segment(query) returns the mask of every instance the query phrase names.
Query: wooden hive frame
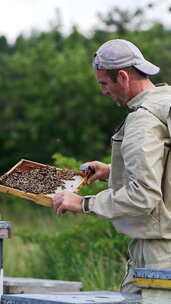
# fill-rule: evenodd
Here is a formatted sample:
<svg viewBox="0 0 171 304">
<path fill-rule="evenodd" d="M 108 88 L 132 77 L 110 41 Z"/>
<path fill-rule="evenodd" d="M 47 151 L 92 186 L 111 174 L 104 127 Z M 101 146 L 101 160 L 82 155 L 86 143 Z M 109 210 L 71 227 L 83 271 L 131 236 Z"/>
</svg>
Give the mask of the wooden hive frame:
<svg viewBox="0 0 171 304">
<path fill-rule="evenodd" d="M 48 207 L 52 207 L 52 199 L 53 195 L 51 193 L 51 197 L 49 194 L 42 194 L 44 193 L 36 194 L 32 193 L 23 191 L 18 189 L 6 186 L 0 184 L 0 192 L 11 194 L 18 197 L 34 201 L 35 203 Z M 46 167 L 47 168 L 53 168 L 55 167 L 43 164 L 28 160 L 24 159 L 21 159 L 17 164 L 10 169 L 10 170 L 0 177 L 0 181 L 6 176 L 11 174 L 15 172 L 16 168 L 24 171 L 26 170 L 30 170 L 34 168 Z M 77 193 L 83 185 L 85 185 L 87 181 L 87 177 L 82 171 L 78 172 L 71 170 L 56 168 L 58 170 L 64 171 L 72 173 L 76 176 L 80 176 L 80 180 L 73 191 L 73 192 Z"/>
</svg>

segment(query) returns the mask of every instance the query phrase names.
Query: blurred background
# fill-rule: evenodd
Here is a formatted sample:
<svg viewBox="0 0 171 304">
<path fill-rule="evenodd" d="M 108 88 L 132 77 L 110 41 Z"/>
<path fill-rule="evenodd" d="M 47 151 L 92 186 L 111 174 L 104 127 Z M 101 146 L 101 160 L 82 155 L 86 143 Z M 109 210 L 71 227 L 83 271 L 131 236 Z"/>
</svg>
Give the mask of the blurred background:
<svg viewBox="0 0 171 304">
<path fill-rule="evenodd" d="M 76 0 L 12 0 L 1 1 L 0 22 L 0 174 L 4 173 L 14 165 L 22 158 L 49 164 L 59 167 L 78 170 L 79 166 L 82 162 L 96 159 L 102 161 L 110 162 L 110 138 L 115 128 L 127 114 L 127 110 L 119 108 L 110 98 L 101 95 L 92 70 L 92 57 L 97 48 L 106 41 L 115 38 L 128 39 L 138 46 L 146 58 L 161 68 L 161 74 L 153 78 L 154 83 L 163 82 L 170 84 L 171 72 L 171 5 L 170 1 L 123 0 L 125 1 L 99 0 L 81 2 Z M 116 233 L 110 221 L 106 221 L 92 216 L 64 215 L 58 218 L 52 210 L 18 198 L 0 194 L 1 219 L 13 221 L 13 238 L 5 242 L 5 275 L 83 281 L 85 290 L 96 289 L 102 289 L 117 290 L 124 270 L 124 264 L 127 258 L 127 248 L 128 238 Z M 82 194 L 94 194 L 108 186 L 103 182 L 98 182 L 93 185 L 84 188 Z"/>
</svg>

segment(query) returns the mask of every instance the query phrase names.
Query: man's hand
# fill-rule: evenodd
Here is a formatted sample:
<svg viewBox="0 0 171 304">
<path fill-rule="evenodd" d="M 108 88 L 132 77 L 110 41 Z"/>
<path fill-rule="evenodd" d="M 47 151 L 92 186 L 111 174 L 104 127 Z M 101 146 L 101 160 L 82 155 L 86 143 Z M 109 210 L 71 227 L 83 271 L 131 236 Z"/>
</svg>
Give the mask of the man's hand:
<svg viewBox="0 0 171 304">
<path fill-rule="evenodd" d="M 83 197 L 80 196 L 70 191 L 64 191 L 54 195 L 53 200 L 53 207 L 55 211 L 59 216 L 67 211 L 78 213 L 81 213 L 82 211 L 82 205 Z"/>
<path fill-rule="evenodd" d="M 98 179 L 101 180 L 103 180 L 108 179 L 110 171 L 110 169 L 109 165 L 107 165 L 101 162 L 97 161 L 93 161 L 91 162 L 87 162 L 82 165 L 86 165 L 89 166 L 93 169 L 90 172 L 87 182 L 87 184 L 91 184 L 93 182 Z"/>
</svg>

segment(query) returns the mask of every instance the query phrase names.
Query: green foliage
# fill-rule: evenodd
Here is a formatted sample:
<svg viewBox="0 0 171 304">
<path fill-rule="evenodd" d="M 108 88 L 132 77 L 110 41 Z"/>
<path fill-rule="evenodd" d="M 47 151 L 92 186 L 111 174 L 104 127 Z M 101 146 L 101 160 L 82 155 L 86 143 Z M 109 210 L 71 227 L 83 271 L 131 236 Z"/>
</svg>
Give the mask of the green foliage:
<svg viewBox="0 0 171 304">
<path fill-rule="evenodd" d="M 70 170 L 74 170 L 78 171 L 80 166 L 82 162 L 80 161 L 78 161 L 74 158 L 70 157 L 66 157 L 59 153 L 55 153 L 52 158 L 53 158 L 54 162 L 54 166 L 61 168 L 66 168 Z"/>
<path fill-rule="evenodd" d="M 112 125 L 117 124 L 123 114 L 116 106 L 112 106 L 114 110 L 111 112 L 111 102 L 108 98 L 105 103 L 99 93 L 91 65 L 92 55 L 97 46 L 94 41 L 86 38 L 74 29 L 70 36 L 64 38 L 53 31 L 43 35 L 26 39 L 22 37 L 18 37 L 13 52 L 4 54 L 0 54 L 0 95 L 1 117 L 1 126 L 0 139 L 1 143 L 0 162 L 1 172 L 3 172 L 17 162 L 20 158 L 24 158 L 46 163 L 51 161 L 51 155 L 56 151 L 68 156 L 73 156 L 85 160 L 91 159 L 95 154 L 99 158 L 107 152 L 105 151 L 110 149 L 110 136 L 113 131 Z"/>
</svg>

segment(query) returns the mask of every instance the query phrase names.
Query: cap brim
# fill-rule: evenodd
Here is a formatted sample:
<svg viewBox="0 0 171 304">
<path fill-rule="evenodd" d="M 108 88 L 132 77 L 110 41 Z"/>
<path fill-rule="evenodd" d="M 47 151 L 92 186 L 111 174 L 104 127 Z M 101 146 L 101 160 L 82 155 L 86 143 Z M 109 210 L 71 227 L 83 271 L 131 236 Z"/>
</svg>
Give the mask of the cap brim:
<svg viewBox="0 0 171 304">
<path fill-rule="evenodd" d="M 143 63 L 135 65 L 134 66 L 136 69 L 147 75 L 151 76 L 156 75 L 160 72 L 160 68 L 146 60 L 144 60 Z"/>
</svg>

